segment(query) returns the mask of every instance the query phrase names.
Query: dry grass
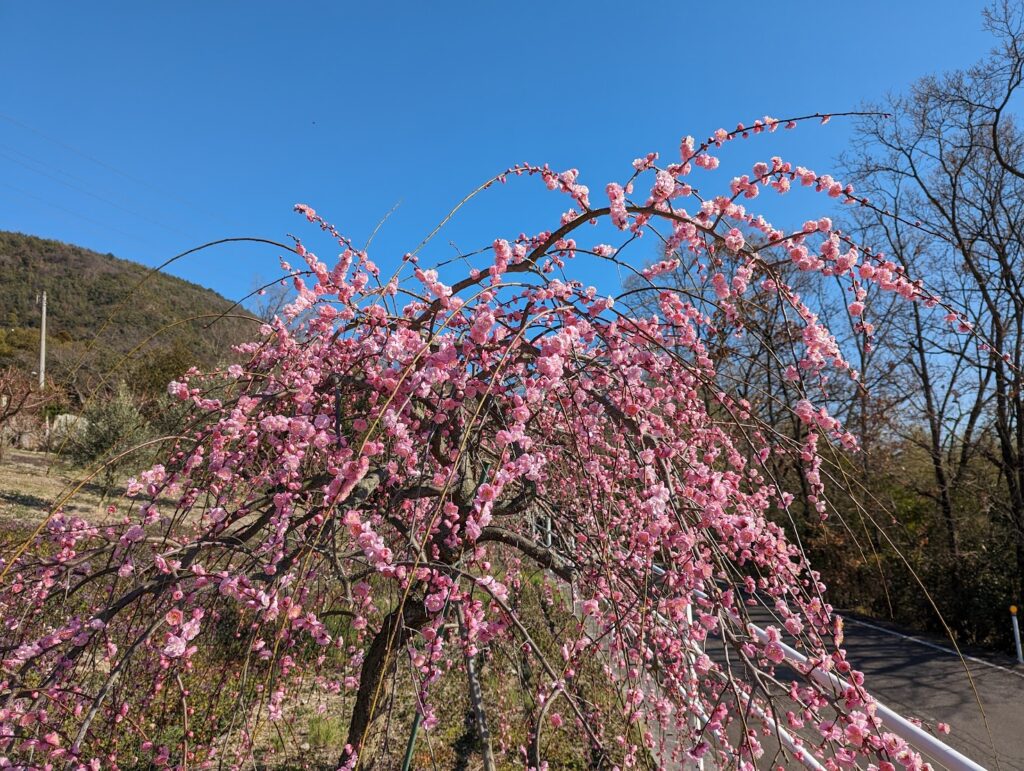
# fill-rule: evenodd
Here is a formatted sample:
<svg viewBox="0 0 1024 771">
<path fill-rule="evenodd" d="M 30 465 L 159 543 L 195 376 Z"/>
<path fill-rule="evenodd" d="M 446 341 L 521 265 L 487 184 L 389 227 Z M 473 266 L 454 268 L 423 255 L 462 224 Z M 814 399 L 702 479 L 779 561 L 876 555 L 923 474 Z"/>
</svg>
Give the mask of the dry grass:
<svg viewBox="0 0 1024 771">
<path fill-rule="evenodd" d="M 56 504 L 67 498 L 64 509 L 67 514 L 80 516 L 90 521 L 100 521 L 107 517 L 106 508 L 113 502 L 110 496 L 104 496 L 102 485 L 85 480 L 87 473 L 75 468 L 52 453 L 34 452 L 7 447 L 0 462 L 0 522 L 6 526 L 13 525 L 17 528 L 36 525 L 49 516 Z M 114 497 L 121 488 L 115 488 Z"/>
</svg>

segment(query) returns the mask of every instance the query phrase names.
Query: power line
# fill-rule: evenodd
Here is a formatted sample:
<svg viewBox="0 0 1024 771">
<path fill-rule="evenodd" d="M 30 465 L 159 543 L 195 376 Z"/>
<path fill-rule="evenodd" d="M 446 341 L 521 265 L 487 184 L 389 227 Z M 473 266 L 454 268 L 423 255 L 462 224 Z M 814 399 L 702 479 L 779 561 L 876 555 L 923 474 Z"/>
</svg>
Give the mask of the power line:
<svg viewBox="0 0 1024 771">
<path fill-rule="evenodd" d="M 88 189 L 64 180 L 43 170 L 36 168 L 0 150 L 0 156 L 32 172 L 89 196 L 101 202 L 120 210 L 133 217 L 147 221 L 170 232 L 188 237 L 188 233 L 144 214 L 133 210 L 120 204 L 113 200 Z M 32 158 L 32 162 L 42 166 L 48 165 Z M 19 153 L 28 158 L 24 153 Z"/>
<path fill-rule="evenodd" d="M 75 211 L 41 197 L 29 191 L 5 181 L 0 181 L 1 184 L 23 197 L 31 198 L 45 205 L 58 210 L 87 222 L 100 228 L 106 232 L 115 232 L 132 239 L 144 243 L 151 248 L 157 245 L 148 239 L 115 226 L 94 219 L 84 214 Z"/>
<path fill-rule="evenodd" d="M 131 174 L 109 163 L 17 119 L 0 112 L 0 119 L 31 133 L 132 182 L 178 202 L 206 216 L 216 220 L 233 228 L 244 227 L 241 223 L 232 222 L 222 216 L 215 210 L 189 200 L 177 194 Z"/>
</svg>

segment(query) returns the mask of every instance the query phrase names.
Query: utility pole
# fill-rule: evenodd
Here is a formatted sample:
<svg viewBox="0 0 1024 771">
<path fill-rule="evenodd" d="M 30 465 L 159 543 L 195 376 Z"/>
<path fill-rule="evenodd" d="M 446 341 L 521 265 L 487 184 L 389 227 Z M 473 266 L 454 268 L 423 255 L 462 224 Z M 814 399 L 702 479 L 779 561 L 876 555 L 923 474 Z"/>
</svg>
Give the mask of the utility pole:
<svg viewBox="0 0 1024 771">
<path fill-rule="evenodd" d="M 39 366 L 39 388 L 42 393 L 45 382 L 46 346 L 47 297 L 45 289 L 41 295 L 41 312 L 40 343 Z"/>
</svg>

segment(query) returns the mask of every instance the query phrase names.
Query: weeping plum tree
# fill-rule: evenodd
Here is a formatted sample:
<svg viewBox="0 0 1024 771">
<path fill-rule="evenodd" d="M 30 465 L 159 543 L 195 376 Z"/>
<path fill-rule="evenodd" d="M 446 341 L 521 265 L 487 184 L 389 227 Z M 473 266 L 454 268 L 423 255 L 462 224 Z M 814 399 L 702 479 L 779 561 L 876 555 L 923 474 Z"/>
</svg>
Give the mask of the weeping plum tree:
<svg viewBox="0 0 1024 771">
<path fill-rule="evenodd" d="M 409 253 L 395 276 L 383 278 L 368 257 L 306 205 L 296 209 L 338 242 L 341 256 L 328 265 L 296 241 L 295 302 L 242 351 L 247 363 L 170 383 L 170 394 L 190 406 L 191 422 L 157 464 L 129 482 L 126 502 L 108 523 L 89 523 L 58 511 L 0 565 L 0 754 L 5 765 L 82 767 L 250 765 L 262 727 L 288 721 L 292 706 L 309 688 L 332 691 L 348 734 L 336 764 L 359 769 L 400 751 L 407 728 L 387 719 L 399 673 L 411 673 L 417 713 L 429 738 L 445 683 L 482 685 L 471 667 L 479 651 L 509 649 L 530 663 L 533 711 L 526 742 L 484 753 L 487 762 L 546 767 L 544 735 L 565 734 L 599 767 L 674 766 L 691 757 L 744 768 L 793 760 L 776 738 L 786 729 L 802 752 L 833 768 L 923 768 L 920 757 L 876 719 L 872 700 L 844 657 L 841 626 L 802 550 L 781 527 L 795 498 L 770 471 L 775 456 L 798 461 L 811 511 L 827 517 L 820 449 L 829 442 L 853 450 L 857 439 L 825 410 L 828 378 L 858 378 L 813 309 L 781 278 L 779 259 L 807 274 L 840 281 L 851 294 L 848 312 L 859 318 L 867 286 L 929 307 L 938 302 L 891 263 L 851 244 L 823 217 L 787 233 L 746 210 L 742 202 L 798 184 L 852 203 L 852 187 L 776 158 L 757 164 L 721 197 L 699 197 L 691 179 L 719 165 L 713 152 L 734 139 L 798 125 L 768 117 L 699 144 L 684 138 L 677 161 L 638 158 L 627 181 L 606 185 L 607 201 L 595 202 L 575 172 L 517 165 L 492 181 L 536 176 L 571 205 L 553 230 L 493 242 L 466 276 L 447 279 Z M 757 416 L 762 406 L 720 387 L 707 340 L 743 331 L 738 309 L 751 302 L 775 308 L 793 324 L 796 358 L 785 374 L 802 398 L 789 406 L 806 430 L 795 436 L 776 434 Z M 646 232 L 664 246 L 664 260 L 638 272 L 648 281 L 667 271 L 687 271 L 690 280 L 659 291 L 656 312 L 636 313 L 569 277 L 585 259 L 625 263 L 624 248 Z M 522 613 L 524 591 L 539 584 L 567 613 L 546 632 L 557 644 L 541 646 L 535 620 Z M 588 663 L 603 668 L 617 695 L 610 703 L 588 697 L 577 678 Z M 746 627 L 747 603 L 755 593 L 776 618 L 761 638 Z M 801 647 L 811 662 L 799 672 L 781 668 L 784 640 Z M 853 685 L 841 694 L 817 683 L 811 670 L 842 672 Z M 498 735 L 506 716 L 492 709 L 485 719 Z M 586 232 L 608 233 L 610 243 L 582 244 Z M 488 693 L 473 702 L 483 713 Z"/>
</svg>

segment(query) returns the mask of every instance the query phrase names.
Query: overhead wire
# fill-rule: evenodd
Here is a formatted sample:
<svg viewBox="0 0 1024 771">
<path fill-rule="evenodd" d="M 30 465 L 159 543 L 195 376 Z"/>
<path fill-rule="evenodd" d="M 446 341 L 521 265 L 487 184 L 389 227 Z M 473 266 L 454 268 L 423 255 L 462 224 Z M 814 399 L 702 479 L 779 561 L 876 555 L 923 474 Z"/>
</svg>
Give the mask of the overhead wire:
<svg viewBox="0 0 1024 771">
<path fill-rule="evenodd" d="M 233 222 L 227 219 L 216 210 L 193 201 L 178 194 L 132 174 L 110 163 L 47 133 L 15 117 L 0 112 L 0 120 L 4 121 L 91 162 L 123 178 L 173 200 L 221 223 L 233 228 L 244 227 L 242 223 Z"/>
</svg>

